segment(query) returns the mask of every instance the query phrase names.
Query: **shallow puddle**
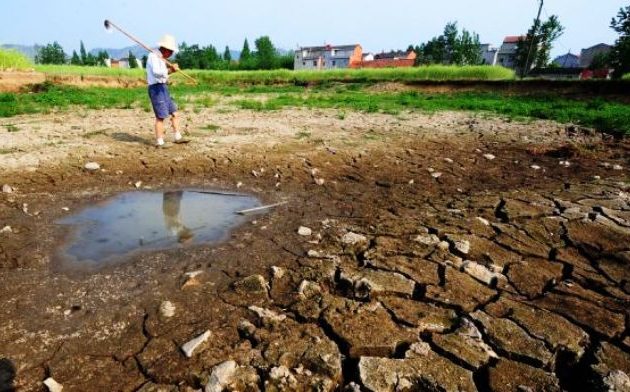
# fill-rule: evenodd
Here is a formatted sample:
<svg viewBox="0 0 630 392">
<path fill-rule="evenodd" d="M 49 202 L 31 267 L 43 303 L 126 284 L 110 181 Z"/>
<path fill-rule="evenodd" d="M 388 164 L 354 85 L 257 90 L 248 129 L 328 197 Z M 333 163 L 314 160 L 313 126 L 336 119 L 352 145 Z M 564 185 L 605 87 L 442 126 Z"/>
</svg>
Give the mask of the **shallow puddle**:
<svg viewBox="0 0 630 392">
<path fill-rule="evenodd" d="M 246 218 L 236 214 L 238 211 L 255 207 L 260 205 L 256 198 L 244 195 L 214 193 L 210 191 L 181 190 L 160 192 L 131 192 L 118 195 L 56 222 L 63 225 L 71 225 L 71 234 L 67 243 L 60 251 L 63 267 L 92 268 L 113 262 L 120 262 L 135 252 L 154 250 L 162 250 L 189 245 L 216 242 L 225 238 L 231 229 L 245 222 Z"/>
</svg>

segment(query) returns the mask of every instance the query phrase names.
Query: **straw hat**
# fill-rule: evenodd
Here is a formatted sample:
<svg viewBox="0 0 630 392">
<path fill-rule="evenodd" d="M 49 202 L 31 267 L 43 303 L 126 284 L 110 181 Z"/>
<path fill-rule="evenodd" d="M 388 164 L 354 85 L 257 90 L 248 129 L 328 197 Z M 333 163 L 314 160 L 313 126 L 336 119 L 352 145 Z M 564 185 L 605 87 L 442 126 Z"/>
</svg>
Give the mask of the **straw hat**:
<svg viewBox="0 0 630 392">
<path fill-rule="evenodd" d="M 166 34 L 162 37 L 158 43 L 158 46 L 163 48 L 168 49 L 174 52 L 177 51 L 177 46 L 175 38 L 171 35 Z"/>
</svg>

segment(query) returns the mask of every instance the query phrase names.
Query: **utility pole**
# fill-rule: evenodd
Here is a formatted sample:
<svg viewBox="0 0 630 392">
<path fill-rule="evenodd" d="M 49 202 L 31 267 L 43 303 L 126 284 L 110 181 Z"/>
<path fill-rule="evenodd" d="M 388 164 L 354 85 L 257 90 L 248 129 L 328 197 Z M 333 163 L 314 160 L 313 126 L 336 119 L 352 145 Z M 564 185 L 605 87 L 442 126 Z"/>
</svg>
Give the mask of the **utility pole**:
<svg viewBox="0 0 630 392">
<path fill-rule="evenodd" d="M 526 76 L 529 72 L 530 68 L 529 63 L 535 40 L 538 32 L 537 30 L 540 24 L 540 19 L 541 13 L 543 8 L 544 0 L 540 0 L 540 4 L 534 26 L 534 30 L 532 35 L 527 57 L 522 74 L 522 78 Z"/>
</svg>

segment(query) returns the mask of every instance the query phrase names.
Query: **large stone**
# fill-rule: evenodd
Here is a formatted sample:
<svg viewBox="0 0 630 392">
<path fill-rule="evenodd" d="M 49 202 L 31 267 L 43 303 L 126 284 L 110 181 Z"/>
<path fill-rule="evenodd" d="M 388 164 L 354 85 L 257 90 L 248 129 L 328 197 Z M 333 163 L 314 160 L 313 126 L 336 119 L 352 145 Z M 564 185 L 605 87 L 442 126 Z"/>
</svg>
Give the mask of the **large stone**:
<svg viewBox="0 0 630 392">
<path fill-rule="evenodd" d="M 597 263 L 603 272 L 614 281 L 619 284 L 626 282 L 630 282 L 630 252 L 621 252 L 613 256 L 598 259 Z"/>
<path fill-rule="evenodd" d="M 533 298 L 543 294 L 544 290 L 554 284 L 562 278 L 563 268 L 563 264 L 548 261 L 544 259 L 529 258 L 517 263 L 511 265 L 507 275 L 510 281 L 516 288 L 519 292 L 525 295 L 529 298 Z"/>
<path fill-rule="evenodd" d="M 394 315 L 396 320 L 403 322 L 411 326 L 417 327 L 422 331 L 436 332 L 441 333 L 454 327 L 458 320 L 457 314 L 454 310 L 450 309 L 441 308 L 431 304 L 412 300 L 395 297 L 386 297 L 381 299 L 382 304 Z"/>
<path fill-rule="evenodd" d="M 380 392 L 409 391 L 451 391 L 455 392 L 472 391 L 477 391 L 471 372 L 456 365 L 433 352 L 429 351 L 425 356 L 420 355 L 405 359 L 397 359 L 366 357 L 362 357 L 359 362 L 359 374 L 364 387 L 369 391 Z"/>
<path fill-rule="evenodd" d="M 340 274 L 340 280 L 351 287 L 356 298 L 365 299 L 373 298 L 387 294 L 397 294 L 411 298 L 416 284 L 399 273 L 368 269 L 344 268 Z"/>
<path fill-rule="evenodd" d="M 571 352 L 578 358 L 582 356 L 590 338 L 583 330 L 557 314 L 530 306 L 525 303 L 504 298 L 500 300 L 489 305 L 484 309 L 486 313 L 499 318 L 508 317 L 527 330 L 530 335 L 543 340 L 554 350 L 563 348 Z"/>
<path fill-rule="evenodd" d="M 233 287 L 236 292 L 240 294 L 251 295 L 249 294 L 266 296 L 268 292 L 269 288 L 269 284 L 263 276 L 259 275 L 253 275 L 235 282 L 234 281 Z"/>
<path fill-rule="evenodd" d="M 535 368 L 525 364 L 504 359 L 500 359 L 496 366 L 489 368 L 489 386 L 491 391 L 498 392 L 518 392 L 531 391 L 552 392 L 561 391 L 558 379 L 553 375 L 548 373 L 541 369 Z"/>
<path fill-rule="evenodd" d="M 447 266 L 445 274 L 445 284 L 443 287 L 435 286 L 427 286 L 426 297 L 432 300 L 449 305 L 458 307 L 467 312 L 473 311 L 476 307 L 489 301 L 492 297 L 496 295 L 495 291 L 478 282 L 473 278 L 466 274 Z"/>
<path fill-rule="evenodd" d="M 472 322 L 465 320 L 462 326 L 455 333 L 444 335 L 438 334 L 434 334 L 432 338 L 434 344 L 444 351 L 449 353 L 454 357 L 464 362 L 474 369 L 478 369 L 488 363 L 491 358 L 497 358 L 497 354 L 493 351 L 491 347 L 484 342 L 481 334 Z"/>
<path fill-rule="evenodd" d="M 391 356 L 401 344 L 414 342 L 419 338 L 416 331 L 401 327 L 392 321 L 388 313 L 380 303 L 373 302 L 365 304 L 340 298 L 332 298 L 330 304 L 323 314 L 324 320 L 336 335 L 340 337 L 348 347 L 349 355 L 354 358 L 362 356 Z"/>
<path fill-rule="evenodd" d="M 95 171 L 100 169 L 100 165 L 98 163 L 94 162 L 89 162 L 85 164 L 84 168 L 89 171 Z"/>
<path fill-rule="evenodd" d="M 481 323 L 485 332 L 493 346 L 500 350 L 499 354 L 505 353 L 519 357 L 524 357 L 537 362 L 543 365 L 548 363 L 552 359 L 552 354 L 547 350 L 543 341 L 533 338 L 522 328 L 519 325 L 508 319 L 493 317 L 482 311 L 476 311 L 469 316 Z"/>
<path fill-rule="evenodd" d="M 402 256 L 393 256 L 389 257 L 369 259 L 366 261 L 367 265 L 383 270 L 387 270 L 400 273 L 412 279 L 419 284 L 431 284 L 435 285 L 439 284 L 438 266 L 437 264 L 427 260 L 419 258 Z"/>
</svg>

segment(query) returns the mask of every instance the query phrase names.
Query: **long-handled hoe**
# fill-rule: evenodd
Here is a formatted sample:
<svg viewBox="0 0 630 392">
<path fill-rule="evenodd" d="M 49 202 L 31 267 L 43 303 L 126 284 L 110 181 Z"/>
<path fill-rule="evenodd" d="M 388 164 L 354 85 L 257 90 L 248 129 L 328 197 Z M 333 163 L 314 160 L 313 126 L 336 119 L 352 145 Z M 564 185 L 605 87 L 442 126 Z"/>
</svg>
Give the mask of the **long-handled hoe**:
<svg viewBox="0 0 630 392">
<path fill-rule="evenodd" d="M 121 28 L 109 20 L 105 20 L 104 25 L 107 31 L 112 31 L 113 28 L 117 30 L 145 49 L 149 52 L 153 52 L 155 51 L 148 46 L 132 35 L 125 31 Z M 180 70 L 179 73 L 190 80 L 197 85 L 198 81 L 185 72 Z M 162 59 L 169 67 L 173 67 L 173 64 L 166 59 Z"/>
</svg>

